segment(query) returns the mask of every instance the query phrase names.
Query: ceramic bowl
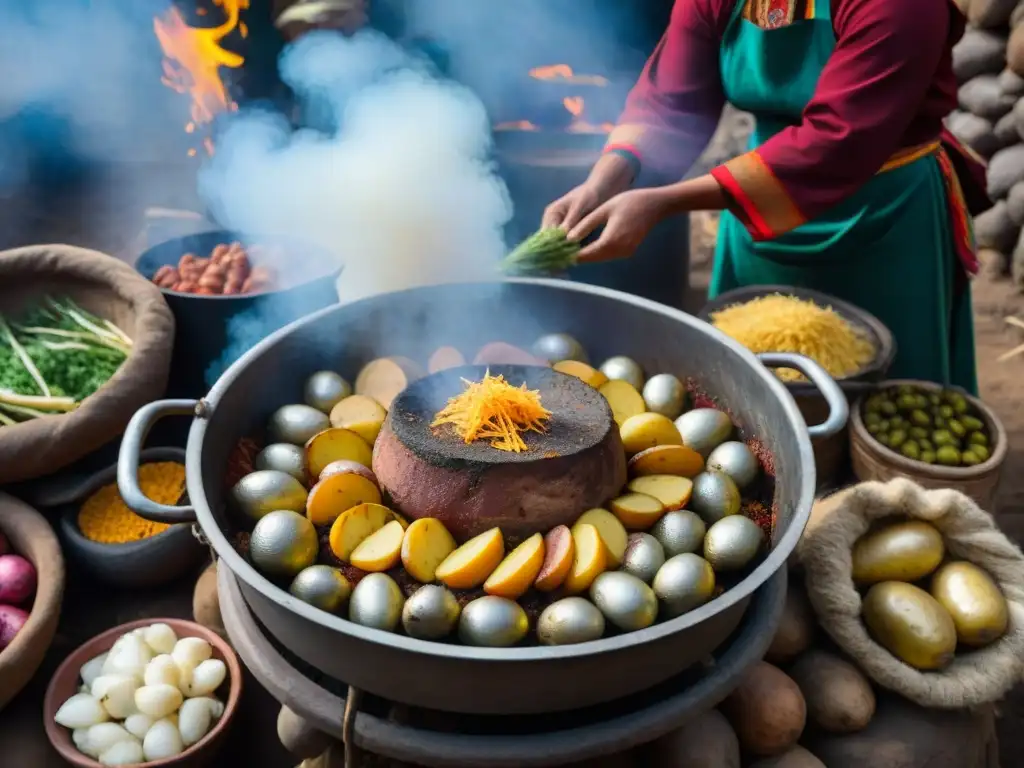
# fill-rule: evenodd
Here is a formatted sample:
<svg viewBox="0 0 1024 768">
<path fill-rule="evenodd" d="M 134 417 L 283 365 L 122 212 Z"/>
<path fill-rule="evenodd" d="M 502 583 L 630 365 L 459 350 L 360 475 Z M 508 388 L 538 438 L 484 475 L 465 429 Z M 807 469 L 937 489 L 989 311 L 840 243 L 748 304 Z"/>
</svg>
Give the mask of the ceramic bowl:
<svg viewBox="0 0 1024 768">
<path fill-rule="evenodd" d="M 195 569 L 208 552 L 193 535 L 191 524 L 175 524 L 163 532 L 143 540 L 117 544 L 94 542 L 83 535 L 78 526 L 78 514 L 81 504 L 94 492 L 105 485 L 116 482 L 116 463 L 49 496 L 48 502 L 60 508 L 59 530 L 65 549 L 74 561 L 98 580 L 120 587 L 151 588 L 168 583 Z M 172 461 L 185 464 L 185 450 L 176 447 L 149 448 L 141 452 L 141 463 Z"/>
<path fill-rule="evenodd" d="M 65 567 L 57 537 L 47 520 L 39 513 L 14 497 L 0 493 L 0 530 L 8 540 L 14 553 L 26 558 L 36 568 L 37 576 L 36 594 L 30 608 L 22 605 L 29 613 L 29 619 L 10 644 L 0 654 L 0 710 L 28 683 L 40 665 L 53 640 L 59 620 L 65 581 Z"/>
<path fill-rule="evenodd" d="M 77 692 L 80 684 L 79 671 L 85 662 L 109 650 L 118 638 L 135 629 L 157 623 L 165 623 L 172 627 L 178 637 L 197 637 L 207 641 L 213 647 L 213 657 L 222 660 L 227 666 L 227 678 L 215 695 L 225 704 L 224 713 L 204 738 L 175 757 L 143 763 L 146 768 L 196 768 L 212 765 L 236 714 L 243 684 L 243 673 L 237 656 L 229 644 L 213 632 L 193 622 L 168 618 L 154 618 L 127 623 L 111 629 L 91 639 L 72 652 L 61 665 L 51 679 L 45 695 L 43 707 L 44 725 L 49 742 L 68 764 L 82 768 L 103 768 L 99 762 L 79 752 L 72 742 L 70 730 L 57 724 L 54 719 L 56 712 L 65 701 Z"/>
</svg>

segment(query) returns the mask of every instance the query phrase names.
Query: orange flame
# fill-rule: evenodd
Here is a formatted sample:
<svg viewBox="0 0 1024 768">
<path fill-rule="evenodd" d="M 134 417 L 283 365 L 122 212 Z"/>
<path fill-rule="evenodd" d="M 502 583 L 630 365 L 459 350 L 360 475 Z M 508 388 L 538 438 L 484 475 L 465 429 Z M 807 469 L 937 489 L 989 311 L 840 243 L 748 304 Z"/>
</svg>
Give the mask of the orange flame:
<svg viewBox="0 0 1024 768">
<path fill-rule="evenodd" d="M 173 90 L 191 97 L 191 119 L 185 126 L 185 131 L 190 134 L 211 123 L 219 113 L 237 110 L 237 105 L 230 96 L 220 74 L 220 67 L 236 69 L 243 65 L 245 57 L 221 47 L 221 41 L 237 29 L 244 39 L 249 31 L 240 18 L 242 11 L 250 8 L 250 0 L 212 0 L 223 9 L 225 20 L 220 26 L 205 28 L 188 26 L 178 9 L 172 6 L 162 17 L 153 18 L 154 31 L 164 54 L 162 82 Z M 207 154 L 213 155 L 213 142 L 206 136 L 201 139 Z M 199 9 L 198 15 L 205 16 L 205 9 Z M 197 154 L 194 148 L 189 151 L 190 156 Z"/>
<path fill-rule="evenodd" d="M 608 84 L 608 79 L 598 75 L 576 74 L 570 65 L 564 64 L 555 64 L 536 67 L 528 71 L 530 77 L 542 81 L 556 81 L 572 85 L 604 87 Z M 610 123 L 593 124 L 584 119 L 585 105 L 584 97 L 573 96 L 562 99 L 563 105 L 573 118 L 566 130 L 572 133 L 610 133 L 614 126 Z M 540 131 L 539 127 L 529 121 L 522 120 L 498 123 L 494 129 L 500 131 Z"/>
<path fill-rule="evenodd" d="M 530 77 L 541 80 L 558 80 L 578 85 L 585 85 L 602 87 L 608 84 L 608 79 L 598 75 L 577 75 L 570 65 L 564 64 L 537 66 L 529 71 Z"/>
</svg>

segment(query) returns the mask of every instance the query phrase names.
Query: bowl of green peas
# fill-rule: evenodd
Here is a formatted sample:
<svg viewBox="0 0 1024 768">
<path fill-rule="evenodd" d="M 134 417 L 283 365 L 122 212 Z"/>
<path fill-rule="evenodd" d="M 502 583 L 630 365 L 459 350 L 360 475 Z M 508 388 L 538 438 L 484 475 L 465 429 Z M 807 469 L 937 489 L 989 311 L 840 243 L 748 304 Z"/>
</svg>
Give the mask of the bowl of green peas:
<svg viewBox="0 0 1024 768">
<path fill-rule="evenodd" d="M 906 477 L 927 488 L 950 488 L 964 492 L 986 509 L 990 510 L 1008 448 L 1006 432 L 998 417 L 979 399 L 960 389 L 923 381 L 894 380 L 883 382 L 873 391 L 860 398 L 851 410 L 850 428 L 851 456 L 854 473 L 860 481 Z"/>
</svg>

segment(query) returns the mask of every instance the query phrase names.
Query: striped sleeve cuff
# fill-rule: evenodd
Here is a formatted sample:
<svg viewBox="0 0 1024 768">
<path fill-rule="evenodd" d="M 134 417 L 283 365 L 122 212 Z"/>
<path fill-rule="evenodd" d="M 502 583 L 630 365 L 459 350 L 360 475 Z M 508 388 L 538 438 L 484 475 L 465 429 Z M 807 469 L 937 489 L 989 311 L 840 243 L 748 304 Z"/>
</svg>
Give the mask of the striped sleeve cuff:
<svg viewBox="0 0 1024 768">
<path fill-rule="evenodd" d="M 745 226 L 755 240 L 768 240 L 781 235 L 803 224 L 806 220 L 780 181 L 756 150 L 752 150 L 712 169 L 711 174 L 719 184 L 729 201 L 729 208 Z"/>
<path fill-rule="evenodd" d="M 633 179 L 638 178 L 641 168 L 641 162 L 639 154 L 634 148 L 621 146 L 606 146 L 604 150 L 604 154 L 613 154 L 626 160 L 629 165 Z"/>
</svg>

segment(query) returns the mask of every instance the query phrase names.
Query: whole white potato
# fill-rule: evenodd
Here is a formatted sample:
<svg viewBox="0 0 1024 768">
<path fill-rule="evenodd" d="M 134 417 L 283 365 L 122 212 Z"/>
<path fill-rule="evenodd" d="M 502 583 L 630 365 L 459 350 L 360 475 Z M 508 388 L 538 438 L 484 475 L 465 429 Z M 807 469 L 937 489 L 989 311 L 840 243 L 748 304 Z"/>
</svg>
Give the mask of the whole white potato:
<svg viewBox="0 0 1024 768">
<path fill-rule="evenodd" d="M 109 715 L 97 699 L 90 694 L 79 693 L 72 696 L 62 704 L 55 714 L 55 722 L 69 729 L 87 728 L 99 723 L 109 720 Z"/>
<path fill-rule="evenodd" d="M 186 637 L 178 640 L 173 649 L 171 655 L 180 667 L 194 668 L 212 656 L 212 647 L 204 639 L 193 637 Z"/>
<path fill-rule="evenodd" d="M 210 704 L 212 700 L 204 697 L 188 699 L 183 703 L 178 713 L 179 718 L 178 723 L 179 731 L 183 742 L 187 747 L 201 740 L 209 731 L 214 718 Z"/>
<path fill-rule="evenodd" d="M 145 628 L 143 632 L 143 637 L 144 641 L 155 654 L 170 654 L 177 642 L 177 637 L 173 629 L 167 623 L 155 623 Z"/>
<path fill-rule="evenodd" d="M 121 674 L 137 676 L 141 679 L 145 668 L 154 655 L 152 651 L 139 635 L 129 633 L 119 638 L 109 652 L 103 666 L 103 674 Z"/>
<path fill-rule="evenodd" d="M 178 665 L 172 656 L 168 654 L 164 654 L 155 657 L 145 668 L 144 677 L 144 683 L 148 685 L 165 684 L 179 687 L 180 674 Z"/>
<path fill-rule="evenodd" d="M 77 749 L 84 754 L 94 758 L 98 757 L 98 754 L 92 754 L 89 748 L 89 742 L 88 738 L 89 728 L 79 728 L 72 731 L 72 741 Z"/>
<path fill-rule="evenodd" d="M 184 749 L 181 736 L 174 722 L 168 719 L 161 719 L 154 723 L 145 736 L 142 746 L 145 760 L 152 761 L 172 757 L 181 753 Z"/>
<path fill-rule="evenodd" d="M 91 691 L 92 696 L 97 699 L 110 716 L 117 719 L 123 719 L 137 711 L 134 700 L 136 691 L 139 686 L 139 680 L 135 676 L 122 674 L 106 674 L 99 677 L 94 681 Z"/>
<path fill-rule="evenodd" d="M 124 726 L 126 730 L 141 741 L 154 722 L 153 718 L 147 715 L 137 712 L 126 718 L 124 722 Z"/>
<path fill-rule="evenodd" d="M 136 738 L 121 725 L 113 722 L 105 722 L 90 727 L 87 732 L 87 753 L 91 756 L 99 756 L 107 751 L 118 742 L 130 740 L 135 742 Z"/>
<path fill-rule="evenodd" d="M 175 712 L 182 704 L 183 696 L 180 690 L 176 687 L 164 684 L 142 686 L 135 693 L 135 702 L 139 711 L 156 719 L 160 719 Z"/>
<path fill-rule="evenodd" d="M 205 696 L 203 697 L 197 697 L 194 700 L 205 702 L 210 709 L 211 715 L 214 720 L 218 720 L 223 714 L 225 710 L 225 705 L 215 697 L 211 696 Z"/>
<path fill-rule="evenodd" d="M 200 663 L 193 671 L 191 682 L 187 692 L 189 696 L 204 696 L 214 692 L 225 680 L 227 673 L 226 665 L 220 659 L 209 659 Z"/>
<path fill-rule="evenodd" d="M 130 741 L 119 741 L 99 756 L 98 760 L 102 765 L 111 766 L 121 766 L 134 765 L 143 762 L 144 758 L 142 745 L 138 741 L 134 739 Z"/>
<path fill-rule="evenodd" d="M 83 664 L 80 670 L 80 676 L 84 685 L 91 689 L 93 681 L 103 673 L 103 667 L 107 657 L 108 653 L 104 653 L 91 659 Z"/>
</svg>

